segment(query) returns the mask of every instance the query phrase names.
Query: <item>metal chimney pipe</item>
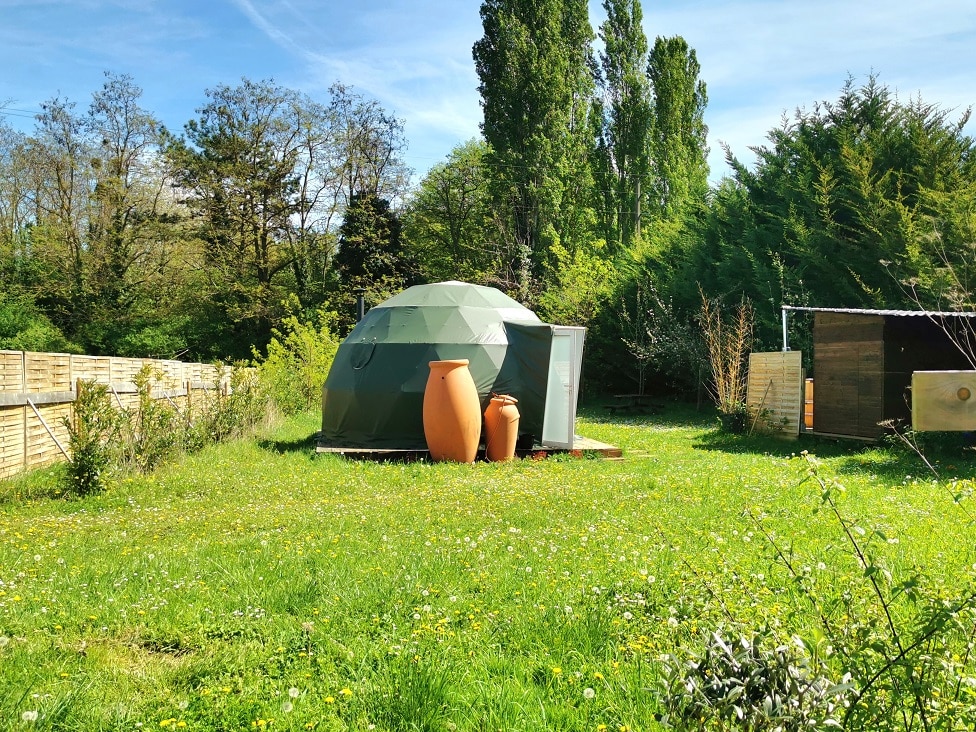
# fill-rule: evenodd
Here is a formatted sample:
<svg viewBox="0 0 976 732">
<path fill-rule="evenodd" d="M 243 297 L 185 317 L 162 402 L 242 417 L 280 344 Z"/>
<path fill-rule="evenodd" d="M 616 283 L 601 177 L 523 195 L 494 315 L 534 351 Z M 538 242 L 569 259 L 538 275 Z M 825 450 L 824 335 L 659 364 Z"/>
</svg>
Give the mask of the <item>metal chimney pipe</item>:
<svg viewBox="0 0 976 732">
<path fill-rule="evenodd" d="M 362 320 L 365 314 L 365 301 L 364 297 L 365 293 L 365 289 L 361 287 L 354 290 L 357 298 L 356 311 L 357 314 L 356 319 L 357 323 Z"/>
</svg>

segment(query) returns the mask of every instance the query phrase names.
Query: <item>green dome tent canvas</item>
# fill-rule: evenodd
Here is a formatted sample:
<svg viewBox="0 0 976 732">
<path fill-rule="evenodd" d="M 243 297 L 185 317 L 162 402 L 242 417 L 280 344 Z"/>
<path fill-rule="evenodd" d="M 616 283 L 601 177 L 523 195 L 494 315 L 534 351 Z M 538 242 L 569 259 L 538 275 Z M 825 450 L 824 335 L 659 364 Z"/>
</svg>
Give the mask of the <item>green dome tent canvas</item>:
<svg viewBox="0 0 976 732">
<path fill-rule="evenodd" d="M 511 395 L 519 399 L 521 445 L 543 444 L 548 432 L 556 435 L 560 446 L 565 446 L 563 423 L 567 424 L 571 449 L 584 329 L 555 326 L 542 322 L 534 313 L 497 289 L 455 281 L 412 287 L 369 310 L 339 347 L 323 389 L 321 447 L 367 450 L 426 450 L 423 426 L 423 396 L 429 372 L 429 361 L 466 358 L 484 410 L 493 393 Z"/>
</svg>

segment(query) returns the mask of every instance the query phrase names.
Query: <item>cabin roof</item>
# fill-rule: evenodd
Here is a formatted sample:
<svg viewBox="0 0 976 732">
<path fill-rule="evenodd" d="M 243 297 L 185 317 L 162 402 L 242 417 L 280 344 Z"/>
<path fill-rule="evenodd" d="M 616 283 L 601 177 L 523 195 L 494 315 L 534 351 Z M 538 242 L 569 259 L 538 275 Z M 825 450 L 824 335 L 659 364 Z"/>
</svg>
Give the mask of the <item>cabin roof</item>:
<svg viewBox="0 0 976 732">
<path fill-rule="evenodd" d="M 976 318 L 976 312 L 958 311 L 897 310 L 893 309 L 834 308 L 782 305 L 783 311 L 821 312 L 847 314 L 856 314 L 890 316 L 929 317 L 955 317 Z"/>
</svg>

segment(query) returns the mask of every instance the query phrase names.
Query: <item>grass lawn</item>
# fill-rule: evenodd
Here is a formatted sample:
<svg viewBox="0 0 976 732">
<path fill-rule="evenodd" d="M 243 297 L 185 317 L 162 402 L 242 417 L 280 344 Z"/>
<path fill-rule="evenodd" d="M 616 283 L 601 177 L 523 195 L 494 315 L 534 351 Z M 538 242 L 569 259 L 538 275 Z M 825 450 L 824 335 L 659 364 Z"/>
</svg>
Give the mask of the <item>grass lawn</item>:
<svg viewBox="0 0 976 732">
<path fill-rule="evenodd" d="M 976 455 L 959 450 L 939 457 L 943 481 L 933 481 L 918 458 L 903 450 L 806 440 L 788 442 L 722 435 L 713 417 L 674 407 L 659 416 L 613 418 L 592 409 L 580 417 L 579 433 L 624 448 L 624 461 L 559 457 L 502 464 L 375 464 L 313 453 L 319 414 L 297 418 L 264 439 L 217 446 L 153 473 L 116 482 L 107 493 L 77 501 L 48 497 L 53 470 L 0 485 L 0 729 L 105 730 L 655 730 L 662 710 L 657 692 L 664 655 L 697 653 L 715 630 L 727 637 L 767 629 L 785 642 L 798 636 L 816 667 L 836 681 L 847 671 L 862 686 L 893 652 L 892 624 L 905 648 L 935 621 L 944 625 L 907 654 L 918 669 L 910 682 L 927 705 L 926 723 L 967 726 L 976 680 L 970 608 L 949 615 L 973 584 L 976 547 L 971 500 Z M 902 704 L 898 684 L 882 675 L 866 698 L 879 708 Z M 831 511 L 800 450 L 817 454 L 821 479 L 844 484 L 830 493 L 845 523 Z M 865 552 L 867 572 L 854 554 L 844 526 Z M 890 624 L 870 582 L 888 599 Z M 886 713 L 911 728 L 918 718 Z"/>
</svg>

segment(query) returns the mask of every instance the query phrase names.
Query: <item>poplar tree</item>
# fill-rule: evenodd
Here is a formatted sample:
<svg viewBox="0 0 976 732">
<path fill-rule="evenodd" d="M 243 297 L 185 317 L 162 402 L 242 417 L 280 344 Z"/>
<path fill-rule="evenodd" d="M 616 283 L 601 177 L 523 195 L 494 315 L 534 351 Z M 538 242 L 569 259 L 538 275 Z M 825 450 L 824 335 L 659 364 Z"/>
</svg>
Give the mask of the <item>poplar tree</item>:
<svg viewBox="0 0 976 732">
<path fill-rule="evenodd" d="M 653 91 L 654 121 L 651 149 L 653 172 L 653 186 L 650 192 L 650 203 L 662 218 L 676 218 L 692 203 L 703 203 L 708 189 L 707 128 L 703 119 L 707 98 L 705 83 L 699 77 L 701 70 L 696 54 L 681 36 L 657 38 L 650 54 L 647 71 Z"/>
<path fill-rule="evenodd" d="M 594 85 L 593 76 L 592 32 L 585 0 L 485 0 L 480 9 L 485 34 L 473 47 L 484 116 L 482 129 L 490 150 L 486 161 L 490 170 L 496 204 L 506 215 L 511 246 L 509 261 L 511 289 L 526 297 L 532 280 L 542 280 L 554 263 L 553 244 L 574 248 L 579 243 L 587 214 L 586 200 L 591 196 L 588 157 L 593 145 L 590 118 Z"/>
<path fill-rule="evenodd" d="M 628 247 L 641 232 L 642 198 L 650 189 L 650 149 L 653 118 L 651 85 L 647 74 L 648 42 L 642 27 L 642 10 L 639 0 L 604 0 L 603 7 L 608 17 L 599 29 L 604 48 L 601 57 L 603 126 L 598 144 L 596 178 L 600 181 L 605 237 L 611 248 Z"/>
</svg>

